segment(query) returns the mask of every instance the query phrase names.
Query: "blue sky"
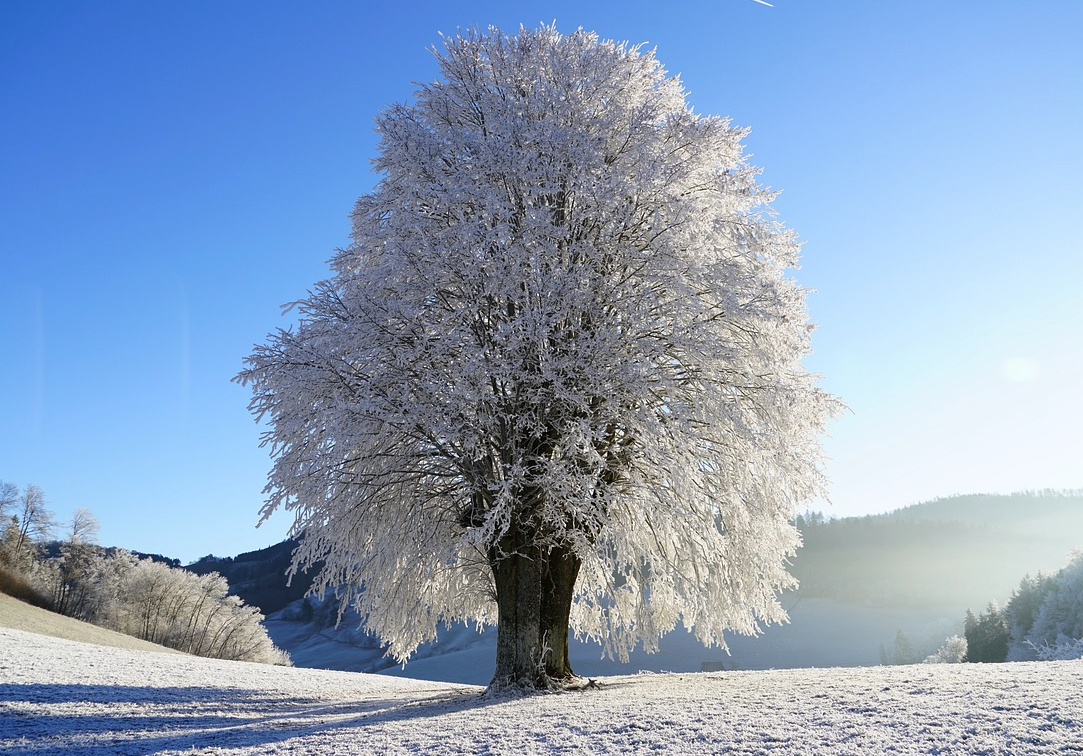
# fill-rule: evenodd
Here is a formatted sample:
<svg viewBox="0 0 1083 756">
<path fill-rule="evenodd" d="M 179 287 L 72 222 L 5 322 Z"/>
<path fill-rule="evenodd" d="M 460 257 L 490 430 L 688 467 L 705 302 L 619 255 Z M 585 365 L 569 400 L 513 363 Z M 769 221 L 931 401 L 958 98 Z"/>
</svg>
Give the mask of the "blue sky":
<svg viewBox="0 0 1083 756">
<path fill-rule="evenodd" d="M 332 250 L 347 243 L 347 215 L 356 197 L 374 185 L 372 117 L 436 73 L 428 48 L 459 27 L 494 24 L 509 30 L 555 20 L 562 32 L 584 27 L 608 38 L 648 43 L 671 72 L 681 74 L 696 111 L 728 116 L 753 130 L 747 144 L 767 186 L 783 190 L 776 209 L 806 242 L 800 280 L 816 290 L 809 308 L 819 327 L 808 363 L 850 407 L 825 441 L 834 515 L 877 512 L 956 493 L 1083 487 L 1083 335 L 1083 44 L 1083 4 L 1075 0 L 887 3 L 870 0 L 776 0 L 771 8 L 749 0 L 704 3 L 586 2 L 515 3 L 61 2 L 16 0 L 0 7 L 0 480 L 41 486 L 59 519 L 86 505 L 100 518 L 102 542 L 192 560 L 208 553 L 233 554 L 279 541 L 290 523 L 284 514 L 255 530 L 269 459 L 247 407 L 249 391 L 230 382 L 254 343 L 287 321 L 279 310 L 325 276 Z"/>
</svg>

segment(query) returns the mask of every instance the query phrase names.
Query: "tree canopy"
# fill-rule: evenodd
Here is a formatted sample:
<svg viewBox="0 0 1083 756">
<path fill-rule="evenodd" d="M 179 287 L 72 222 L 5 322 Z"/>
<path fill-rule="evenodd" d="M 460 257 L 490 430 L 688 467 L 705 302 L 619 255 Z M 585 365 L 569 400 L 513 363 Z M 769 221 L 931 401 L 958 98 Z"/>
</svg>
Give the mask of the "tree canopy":
<svg viewBox="0 0 1083 756">
<path fill-rule="evenodd" d="M 280 507 L 295 511 L 295 569 L 322 564 L 316 587 L 339 591 L 403 660 L 444 621 L 501 622 L 496 682 L 520 683 L 537 667 L 536 682 L 571 675 L 566 659 L 567 628 L 599 640 L 618 657 L 640 642 L 649 648 L 680 621 L 706 643 L 724 645 L 724 631 L 748 633 L 785 617 L 775 593 L 794 584 L 785 567 L 800 539 L 791 521 L 796 506 L 822 492 L 819 435 L 837 405 L 800 363 L 811 344 L 804 289 L 786 273 L 798 260 L 798 238 L 772 216 L 771 200 L 742 154 L 743 131 L 722 118 L 693 113 L 682 86 L 644 49 L 545 26 L 509 36 L 496 29 L 447 37 L 437 54 L 441 76 L 377 117 L 379 182 L 353 209 L 351 246 L 336 253 L 328 277 L 296 304 L 300 322 L 257 346 L 237 379 L 253 387 L 252 411 L 270 424 L 264 438 L 273 455 L 264 518 Z"/>
</svg>

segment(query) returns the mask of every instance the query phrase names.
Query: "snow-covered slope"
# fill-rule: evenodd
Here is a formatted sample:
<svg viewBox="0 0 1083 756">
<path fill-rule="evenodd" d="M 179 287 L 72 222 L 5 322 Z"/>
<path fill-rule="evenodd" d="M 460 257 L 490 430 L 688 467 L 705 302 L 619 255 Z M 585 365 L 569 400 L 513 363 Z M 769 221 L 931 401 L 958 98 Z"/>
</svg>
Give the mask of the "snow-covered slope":
<svg viewBox="0 0 1083 756">
<path fill-rule="evenodd" d="M 156 644 L 36 607 L 0 592 L 0 627 L 22 630 L 56 637 L 102 645 L 138 650 L 159 651 L 167 653 L 182 653 Z"/>
<path fill-rule="evenodd" d="M 986 665 L 953 665 L 628 676 L 601 679 L 597 690 L 522 698 L 482 698 L 478 687 L 397 679 L 388 676 L 276 667 L 101 647 L 5 629 L 0 631 L 0 750 L 4 756 L 168 754 L 309 754 L 313 756 L 363 754 L 773 754 L 1010 754 L 1014 755 L 1083 753 L 1083 661 Z"/>
</svg>

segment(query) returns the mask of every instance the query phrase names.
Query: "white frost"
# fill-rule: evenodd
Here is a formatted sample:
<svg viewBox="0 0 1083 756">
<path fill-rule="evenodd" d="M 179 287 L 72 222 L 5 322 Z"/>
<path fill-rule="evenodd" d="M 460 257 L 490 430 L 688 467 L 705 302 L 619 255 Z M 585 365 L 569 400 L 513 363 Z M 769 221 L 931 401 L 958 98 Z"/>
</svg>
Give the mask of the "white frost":
<svg viewBox="0 0 1083 756">
<path fill-rule="evenodd" d="M 238 380 L 253 387 L 252 411 L 270 424 L 264 438 L 274 457 L 265 516 L 279 508 L 295 511 L 296 567 L 320 565 L 316 589 L 338 592 L 401 661 L 434 636 L 441 622 L 495 623 L 499 565 L 537 549 L 554 563 L 568 553 L 580 564 L 571 621 L 577 636 L 597 640 L 622 659 L 640 642 L 648 649 L 679 623 L 705 643 L 725 646 L 724 632 L 751 633 L 786 618 L 776 593 L 795 585 L 785 566 L 800 542 L 791 520 L 796 507 L 823 493 L 819 435 L 838 406 L 801 364 L 811 345 L 805 292 L 788 273 L 799 259 L 798 237 L 775 220 L 767 192 L 743 154 L 743 129 L 692 111 L 682 85 L 649 53 L 580 31 L 567 36 L 543 26 L 508 38 L 497 30 L 449 38 L 437 58 L 442 76 L 418 89 L 411 104 L 391 106 L 377 119 L 379 184 L 354 207 L 352 243 L 332 260 L 333 275 L 296 304 L 301 322 L 258 345 Z"/>
<path fill-rule="evenodd" d="M 94 646 L 0 628 L 0 754 L 79 754 L 308 754 L 312 756 L 360 754 L 562 754 L 653 753 L 680 754 L 1013 754 L 1062 754 L 1083 752 L 1083 662 L 939 665 L 901 667 L 636 676 L 601 678 L 599 690 L 521 698 L 481 698 L 481 688 L 360 674 L 277 667 Z"/>
</svg>

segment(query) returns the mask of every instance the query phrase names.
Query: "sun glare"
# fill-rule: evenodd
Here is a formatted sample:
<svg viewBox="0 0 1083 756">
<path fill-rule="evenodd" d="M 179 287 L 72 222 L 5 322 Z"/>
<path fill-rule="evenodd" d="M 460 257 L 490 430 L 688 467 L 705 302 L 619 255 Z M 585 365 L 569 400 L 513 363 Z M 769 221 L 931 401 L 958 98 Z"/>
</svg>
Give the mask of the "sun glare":
<svg viewBox="0 0 1083 756">
<path fill-rule="evenodd" d="M 1001 376 L 1010 383 L 1030 383 L 1040 378 L 1043 372 L 1039 362 L 1029 357 L 1015 356 L 1003 361 L 1001 365 Z"/>
</svg>

